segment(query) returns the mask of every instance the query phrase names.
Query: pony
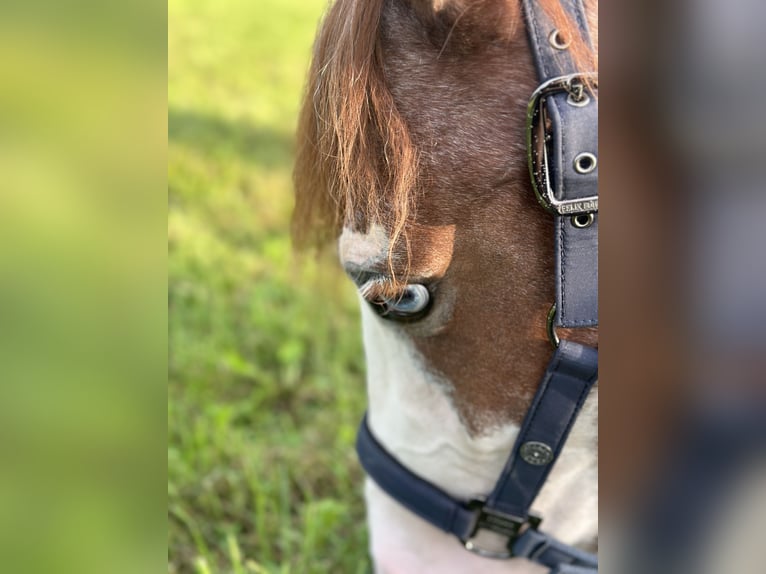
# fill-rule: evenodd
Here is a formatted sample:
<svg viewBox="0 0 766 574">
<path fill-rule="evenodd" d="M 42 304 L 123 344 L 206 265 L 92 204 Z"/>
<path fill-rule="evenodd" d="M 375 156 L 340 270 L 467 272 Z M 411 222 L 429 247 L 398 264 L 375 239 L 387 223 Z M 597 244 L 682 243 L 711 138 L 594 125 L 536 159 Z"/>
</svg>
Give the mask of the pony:
<svg viewBox="0 0 766 574">
<path fill-rule="evenodd" d="M 524 125 L 526 104 L 538 84 L 519 0 L 335 0 L 319 27 L 298 127 L 292 236 L 298 248 L 336 242 L 340 263 L 358 289 L 366 354 L 369 427 L 382 445 L 409 469 L 453 496 L 467 500 L 487 495 L 500 474 L 551 353 L 545 325 L 552 298 L 553 248 L 550 217 L 535 201 L 527 169 Z M 539 572 L 541 567 L 518 560 L 495 561 L 467 552 L 456 540 L 405 510 L 368 478 L 365 487 L 371 554 L 377 573 Z M 597 538 L 597 388 L 593 389 L 534 507 L 545 515 L 546 531 L 568 543 L 593 551 Z M 576 61 L 594 65 L 596 58 L 556 0 L 539 0 L 567 37 Z M 597 346 L 596 328 L 561 330 L 561 337 Z M 585 3 L 592 37 L 597 38 L 597 4 Z"/>
</svg>

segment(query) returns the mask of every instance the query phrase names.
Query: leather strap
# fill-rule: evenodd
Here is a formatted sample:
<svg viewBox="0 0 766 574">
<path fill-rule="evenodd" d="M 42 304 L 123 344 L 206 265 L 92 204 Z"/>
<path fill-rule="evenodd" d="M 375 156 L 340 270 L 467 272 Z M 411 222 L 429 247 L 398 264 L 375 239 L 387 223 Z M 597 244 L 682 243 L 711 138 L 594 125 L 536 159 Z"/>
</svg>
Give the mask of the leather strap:
<svg viewBox="0 0 766 574">
<path fill-rule="evenodd" d="M 511 455 L 493 491 L 487 499 L 487 507 L 510 515 L 524 517 L 528 516 L 531 505 L 545 481 L 561 450 L 575 420 L 597 377 L 598 367 L 598 353 L 595 349 L 567 341 L 561 341 L 548 366 L 531 407 L 528 411 Z M 540 445 L 537 449 L 550 459 L 543 464 L 532 464 L 528 462 L 530 455 L 524 456 L 525 445 Z"/>
<path fill-rule="evenodd" d="M 554 216 L 555 258 L 555 290 L 558 313 L 557 325 L 561 327 L 585 327 L 598 325 L 598 214 L 594 213 L 594 221 L 586 228 L 576 227 L 576 216 Z M 582 153 L 598 154 L 597 132 L 598 120 L 598 104 L 594 98 L 583 108 L 574 108 L 567 103 L 567 94 L 556 94 L 548 100 L 549 117 L 554 128 L 552 134 L 553 152 L 549 166 L 555 195 L 559 199 L 579 199 L 598 195 L 598 167 L 588 174 L 576 173 L 574 166 L 576 157 Z"/>
<path fill-rule="evenodd" d="M 583 199 L 598 196 L 598 99 L 586 89 L 580 105 L 574 104 L 570 93 L 561 91 L 548 97 L 545 103 L 547 132 L 551 139 L 546 164 L 546 178 L 556 199 L 561 200 Z M 598 216 L 595 212 L 593 223 L 584 227 L 576 224 L 572 214 L 554 215 L 555 222 L 556 302 L 557 308 L 556 325 L 562 327 L 579 327 L 598 325 Z M 546 14 L 538 2 L 531 0 L 524 0 L 523 4 L 527 22 L 527 28 L 540 82 L 544 83 L 551 79 L 590 70 L 579 70 L 568 49 L 556 49 L 551 39 L 556 30 L 554 23 Z M 578 24 L 586 44 L 591 45 L 582 2 L 578 0 L 562 0 L 561 4 Z M 584 164 L 580 163 L 580 171 L 575 167 L 580 154 L 592 154 L 592 170 L 581 173 Z"/>
<path fill-rule="evenodd" d="M 472 533 L 478 517 L 478 511 L 455 499 L 437 487 L 419 477 L 404 466 L 379 443 L 370 430 L 365 413 L 357 434 L 356 448 L 359 460 L 368 475 L 386 493 L 413 513 L 440 529 L 462 540 L 469 538 Z"/>
<path fill-rule="evenodd" d="M 596 572 L 598 567 L 598 561 L 595 555 L 564 544 L 544 533 L 534 529 L 530 529 L 517 539 L 513 546 L 513 556 L 518 557 L 523 557 L 542 565 L 551 568 L 553 573 L 570 574 L 588 574 Z"/>
<path fill-rule="evenodd" d="M 538 0 L 523 0 L 522 4 L 526 20 L 530 43 L 535 61 L 539 82 L 543 83 L 552 78 L 578 71 L 570 51 L 566 49 L 557 49 L 551 44 L 550 37 L 556 27 L 543 8 Z M 564 8 L 577 25 L 582 38 L 588 46 L 592 48 L 592 42 L 582 0 L 559 0 L 559 4 Z"/>
</svg>

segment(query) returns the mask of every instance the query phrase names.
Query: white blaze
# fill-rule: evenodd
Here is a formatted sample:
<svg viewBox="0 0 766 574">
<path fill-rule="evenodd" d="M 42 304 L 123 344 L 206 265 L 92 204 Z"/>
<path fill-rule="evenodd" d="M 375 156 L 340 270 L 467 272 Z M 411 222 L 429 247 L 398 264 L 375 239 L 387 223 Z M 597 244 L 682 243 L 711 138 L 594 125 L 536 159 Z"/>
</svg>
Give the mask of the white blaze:
<svg viewBox="0 0 766 574">
<path fill-rule="evenodd" d="M 359 266 L 372 265 L 385 260 L 387 256 L 389 241 L 388 236 L 384 228 L 378 225 L 372 225 L 370 231 L 365 234 L 356 232 L 347 227 L 344 228 L 338 242 L 339 252 L 341 263 L 351 262 Z"/>
</svg>

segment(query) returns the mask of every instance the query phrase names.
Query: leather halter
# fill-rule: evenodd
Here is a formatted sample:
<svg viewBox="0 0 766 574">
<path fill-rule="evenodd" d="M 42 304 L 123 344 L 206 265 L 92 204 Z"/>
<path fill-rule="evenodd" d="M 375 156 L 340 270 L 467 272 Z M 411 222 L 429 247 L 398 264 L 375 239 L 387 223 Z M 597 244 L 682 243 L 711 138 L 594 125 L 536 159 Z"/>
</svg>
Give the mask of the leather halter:
<svg viewBox="0 0 766 574">
<path fill-rule="evenodd" d="M 555 574 L 583 574 L 596 572 L 598 565 L 596 556 L 560 542 L 538 529 L 542 519 L 529 511 L 562 449 L 578 414 L 598 375 L 598 350 L 574 342 L 558 340 L 554 327 L 581 327 L 598 325 L 597 257 L 598 253 L 597 124 L 596 73 L 578 71 L 568 50 L 569 43 L 534 0 L 522 0 L 540 84 L 529 102 L 527 117 L 527 143 L 531 178 L 539 202 L 554 215 L 556 297 L 549 318 L 549 332 L 556 347 L 506 464 L 492 492 L 485 500 L 459 501 L 407 469 L 374 438 L 364 417 L 357 438 L 357 453 L 366 472 L 389 496 L 434 526 L 457 537 L 469 551 L 490 558 L 524 558 L 550 568 Z M 489 530 L 507 538 L 506 552 L 485 551 L 473 539 L 480 530 Z M 590 43 L 582 0 L 560 0 L 570 17 L 577 23 L 585 43 Z"/>
</svg>

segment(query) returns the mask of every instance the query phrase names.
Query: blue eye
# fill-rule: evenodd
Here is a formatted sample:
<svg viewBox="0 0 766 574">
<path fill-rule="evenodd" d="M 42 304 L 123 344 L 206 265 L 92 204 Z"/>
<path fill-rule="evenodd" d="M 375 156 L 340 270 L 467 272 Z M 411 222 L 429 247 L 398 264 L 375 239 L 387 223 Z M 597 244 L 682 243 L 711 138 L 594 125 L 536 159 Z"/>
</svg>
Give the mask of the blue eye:
<svg viewBox="0 0 766 574">
<path fill-rule="evenodd" d="M 371 302 L 373 306 L 383 318 L 398 320 L 413 320 L 418 319 L 424 316 L 430 308 L 431 300 L 431 295 L 428 289 L 422 284 L 410 284 L 405 287 L 401 293 L 396 296 Z"/>
</svg>

